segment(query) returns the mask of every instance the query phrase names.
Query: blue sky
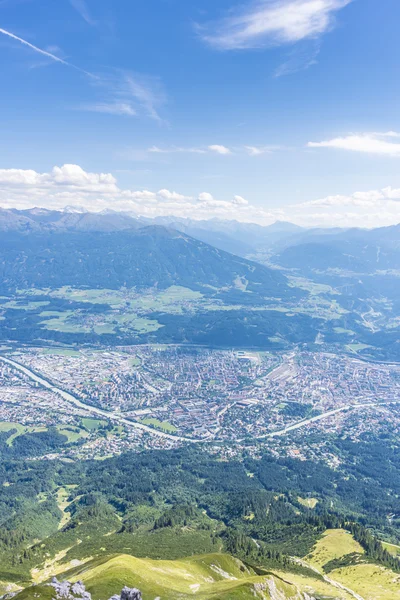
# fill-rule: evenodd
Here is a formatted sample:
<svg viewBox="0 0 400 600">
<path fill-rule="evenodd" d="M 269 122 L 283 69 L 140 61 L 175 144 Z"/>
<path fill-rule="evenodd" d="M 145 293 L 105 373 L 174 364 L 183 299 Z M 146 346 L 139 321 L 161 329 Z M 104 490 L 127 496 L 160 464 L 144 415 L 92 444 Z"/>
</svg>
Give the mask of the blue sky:
<svg viewBox="0 0 400 600">
<path fill-rule="evenodd" d="M 383 225 L 400 222 L 400 147 L 398 22 L 400 17 L 400 4 L 395 0 L 227 0 L 0 0 L 0 130 L 0 204 L 7 207 L 81 205 L 89 210 L 115 209 L 150 215 L 173 214 L 197 218 L 220 217 L 269 223 L 277 218 L 312 225 Z"/>
</svg>

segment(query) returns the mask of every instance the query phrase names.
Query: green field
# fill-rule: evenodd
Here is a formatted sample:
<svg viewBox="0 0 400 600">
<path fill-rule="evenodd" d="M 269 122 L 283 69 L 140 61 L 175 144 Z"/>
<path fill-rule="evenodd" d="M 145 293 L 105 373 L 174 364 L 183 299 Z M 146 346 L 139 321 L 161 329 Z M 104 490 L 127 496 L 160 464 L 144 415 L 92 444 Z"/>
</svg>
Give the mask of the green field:
<svg viewBox="0 0 400 600">
<path fill-rule="evenodd" d="M 45 329 L 57 331 L 64 333 L 90 333 L 92 328 L 75 322 L 70 319 L 74 317 L 74 311 L 68 311 L 60 312 L 58 311 L 45 311 L 40 314 L 40 316 L 46 319 L 41 323 Z"/>
<path fill-rule="evenodd" d="M 339 334 L 348 335 L 355 335 L 355 332 L 351 330 L 346 329 L 341 327 L 334 327 L 334 329 L 335 333 Z"/>
<path fill-rule="evenodd" d="M 84 427 L 90 431 L 94 431 L 98 429 L 107 425 L 107 422 L 103 420 L 94 418 L 86 417 L 82 418 L 81 417 L 81 422 L 83 427 Z"/>
<path fill-rule="evenodd" d="M 88 434 L 85 430 L 80 428 L 68 425 L 56 426 L 59 433 L 67 437 L 68 441 L 67 443 L 74 443 L 83 438 L 87 438 Z"/>
<path fill-rule="evenodd" d="M 4 309 L 24 310 L 26 311 L 33 310 L 37 310 L 50 304 L 50 301 L 30 301 L 26 302 L 20 301 L 14 301 L 14 300 L 0 305 L 0 307 Z"/>
<path fill-rule="evenodd" d="M 7 445 L 12 446 L 14 440 L 18 437 L 25 434 L 30 433 L 35 433 L 42 432 L 46 431 L 47 427 L 42 427 L 26 426 L 16 423 L 0 422 L 0 432 L 6 432 L 16 430 L 16 432 L 11 435 L 7 440 Z"/>
<path fill-rule="evenodd" d="M 136 313 L 128 312 L 129 313 L 118 315 L 110 316 L 111 322 L 115 322 L 119 329 L 123 330 L 132 330 L 140 334 L 145 333 L 153 332 L 163 327 L 164 326 L 160 324 L 155 320 L 149 319 L 138 316 Z M 115 325 L 112 330 L 115 331 Z"/>
<path fill-rule="evenodd" d="M 175 433 L 179 430 L 176 427 L 167 421 L 161 421 L 155 418 L 147 418 L 140 420 L 143 424 L 151 426 L 169 433 Z"/>
<path fill-rule="evenodd" d="M 41 352 L 45 355 L 58 356 L 80 357 L 82 355 L 79 351 L 66 348 L 67 349 L 61 348 L 59 349 L 45 349 Z"/>
<path fill-rule="evenodd" d="M 350 350 L 352 352 L 356 354 L 360 351 L 364 350 L 365 349 L 373 347 L 371 346 L 366 344 L 360 343 L 353 343 L 355 344 L 350 344 L 346 345 L 346 348 Z"/>
<path fill-rule="evenodd" d="M 181 312 L 179 309 L 180 305 L 190 302 L 198 302 L 202 300 L 203 296 L 200 292 L 192 291 L 191 289 L 175 285 L 163 291 L 151 290 L 137 292 L 135 289 L 123 289 L 119 290 L 103 289 L 78 289 L 67 286 L 54 290 L 42 290 L 40 295 L 46 295 L 53 298 L 58 298 L 78 302 L 85 302 L 91 304 L 105 304 L 114 309 L 141 310 L 163 310 L 170 308 L 172 312 Z M 27 296 L 38 294 L 38 290 L 26 290 L 25 292 L 19 291 Z M 30 303 L 39 305 L 41 303 Z"/>
<path fill-rule="evenodd" d="M 41 324 L 45 329 L 67 333 L 95 333 L 99 335 L 106 334 L 115 334 L 118 328 L 124 331 L 132 331 L 141 334 L 156 331 L 162 327 L 156 320 L 140 317 L 135 313 L 131 312 L 103 314 L 101 316 L 71 311 L 58 312 L 56 311 L 44 311 L 39 315 L 45 319 Z"/>
<path fill-rule="evenodd" d="M 302 277 L 288 276 L 290 283 L 293 287 L 297 287 L 306 291 L 313 295 L 325 294 L 336 295 L 340 295 L 340 293 L 330 286 L 325 284 L 316 283 L 312 281 Z"/>
<path fill-rule="evenodd" d="M 11 447 L 16 438 L 26 434 L 45 432 L 48 428 L 44 426 L 26 426 L 16 423 L 0 422 L 0 432 L 6 432 L 16 430 L 7 440 L 7 445 Z M 56 427 L 59 433 L 67 437 L 67 443 L 73 443 L 82 438 L 88 437 L 88 433 L 84 430 L 70 425 L 60 425 Z"/>
</svg>

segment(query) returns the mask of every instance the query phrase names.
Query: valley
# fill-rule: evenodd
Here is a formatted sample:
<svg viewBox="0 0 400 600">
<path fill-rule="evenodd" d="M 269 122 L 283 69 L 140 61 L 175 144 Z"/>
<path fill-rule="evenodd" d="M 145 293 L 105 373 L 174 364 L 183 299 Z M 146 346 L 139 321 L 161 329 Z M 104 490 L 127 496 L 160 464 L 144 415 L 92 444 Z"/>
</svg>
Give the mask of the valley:
<svg viewBox="0 0 400 600">
<path fill-rule="evenodd" d="M 256 598 L 272 600 L 397 600 L 400 596 L 399 530 L 400 460 L 400 367 L 397 361 L 397 329 L 396 278 L 385 296 L 365 286 L 366 279 L 390 276 L 376 273 L 369 257 L 352 272 L 336 257 L 338 268 L 321 271 L 319 263 L 297 264 L 306 237 L 323 246 L 327 234 L 277 225 L 274 229 L 212 223 L 206 236 L 186 222 L 174 224 L 138 221 L 120 217 L 47 215 L 13 214 L 0 243 L 2 269 L 0 312 L 0 592 L 22 600 L 60 597 L 50 578 L 70 581 L 69 589 L 82 580 L 93 600 L 107 600 L 125 586 L 141 588 L 143 600 Z M 245 256 L 229 254 L 222 246 L 235 247 L 232 226 Z M 360 234 L 338 232 L 340 237 Z"/>
<path fill-rule="evenodd" d="M 164 345 L 160 346 L 143 346 L 74 351 L 33 348 L 0 355 L 3 367 L 0 391 L 0 420 L 4 423 L 18 421 L 35 430 L 51 425 L 59 428 L 69 424 L 68 448 L 61 452 L 70 457 L 85 456 L 95 458 L 107 452 L 121 452 L 132 443 L 138 448 L 171 448 L 187 443 L 228 443 L 237 453 L 266 443 L 302 430 L 308 436 L 313 433 L 324 434 L 343 433 L 356 441 L 368 431 L 395 436 L 400 427 L 400 369 L 395 365 L 369 363 L 350 356 L 305 352 L 275 353 L 238 350 L 217 350 Z M 88 432 L 83 424 L 87 416 L 109 425 L 110 432 L 102 439 L 92 431 Z M 38 397 L 41 411 L 35 412 L 33 397 L 25 405 L 22 395 L 31 389 Z M 371 415 L 367 425 L 363 418 L 366 412 Z M 77 433 L 75 442 L 70 445 L 75 427 Z M 12 409 L 18 401 L 18 414 Z M 49 403 L 46 411 L 45 397 Z"/>
</svg>

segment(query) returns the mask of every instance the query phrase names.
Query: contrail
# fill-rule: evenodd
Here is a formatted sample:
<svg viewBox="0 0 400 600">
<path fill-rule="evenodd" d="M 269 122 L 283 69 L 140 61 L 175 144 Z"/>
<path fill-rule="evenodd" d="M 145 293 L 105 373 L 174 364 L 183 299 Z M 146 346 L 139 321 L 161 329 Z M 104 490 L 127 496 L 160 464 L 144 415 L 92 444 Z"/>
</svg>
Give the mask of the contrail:
<svg viewBox="0 0 400 600">
<path fill-rule="evenodd" d="M 15 40 L 28 47 L 36 52 L 53 60 L 64 65 L 72 68 L 78 71 L 83 73 L 89 77 L 97 79 L 97 77 L 91 73 L 84 70 L 60 58 L 53 54 L 35 46 L 29 42 L 4 29 L 0 28 L 0 33 Z"/>
</svg>

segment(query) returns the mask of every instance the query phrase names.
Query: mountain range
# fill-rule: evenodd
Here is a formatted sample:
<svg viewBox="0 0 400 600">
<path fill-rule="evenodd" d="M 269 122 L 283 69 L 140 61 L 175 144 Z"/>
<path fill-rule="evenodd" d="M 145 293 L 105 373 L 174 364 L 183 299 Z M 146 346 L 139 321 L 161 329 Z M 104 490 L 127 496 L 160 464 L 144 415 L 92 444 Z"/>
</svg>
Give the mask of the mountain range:
<svg viewBox="0 0 400 600">
<path fill-rule="evenodd" d="M 180 232 L 160 226 L 144 226 L 114 231 L 80 229 L 81 220 L 78 227 L 67 231 L 60 228 L 48 230 L 47 224 L 43 229 L 11 230 L 3 232 L 0 242 L 0 267 L 1 287 L 3 291 L 30 288 L 58 288 L 66 285 L 113 289 L 124 287 L 152 288 L 165 289 L 172 285 L 178 285 L 209 292 L 218 289 L 246 290 L 258 297 L 269 296 L 295 295 L 288 285 L 285 277 L 280 272 L 225 252 Z M 85 216 L 86 226 L 90 217 Z"/>
<path fill-rule="evenodd" d="M 313 270 L 346 269 L 355 272 L 372 272 L 376 270 L 395 269 L 400 268 L 400 225 L 369 230 L 354 228 L 307 229 L 287 222 L 277 222 L 268 226 L 219 219 L 197 220 L 169 217 L 146 218 L 109 210 L 98 213 L 82 212 L 83 209 L 68 207 L 63 211 L 58 211 L 36 208 L 23 210 L 9 209 L 0 209 L 0 231 L 7 232 L 34 233 L 97 232 L 109 233 L 124 231 L 131 231 L 156 226 L 177 231 L 222 250 L 244 257 L 260 258 L 263 253 L 274 257 L 273 262 L 285 268 L 295 269 L 305 274 Z"/>
<path fill-rule="evenodd" d="M 122 212 L 88 213 L 72 207 L 65 211 L 52 211 L 39 208 L 27 210 L 0 210 L 0 292 L 5 298 L 0 308 L 0 340 L 25 339 L 27 331 L 34 338 L 55 339 L 69 343 L 91 343 L 101 341 L 127 343 L 169 342 L 283 348 L 294 343 L 309 343 L 322 336 L 329 343 L 355 343 L 363 354 L 379 359 L 398 356 L 397 320 L 400 314 L 400 226 L 375 229 L 305 229 L 289 223 L 278 222 L 270 226 L 219 220 L 201 221 L 173 218 L 139 219 Z M 119 309 L 111 299 L 113 290 L 118 294 Z M 147 295 L 145 304 L 138 299 L 141 293 Z"/>
</svg>

